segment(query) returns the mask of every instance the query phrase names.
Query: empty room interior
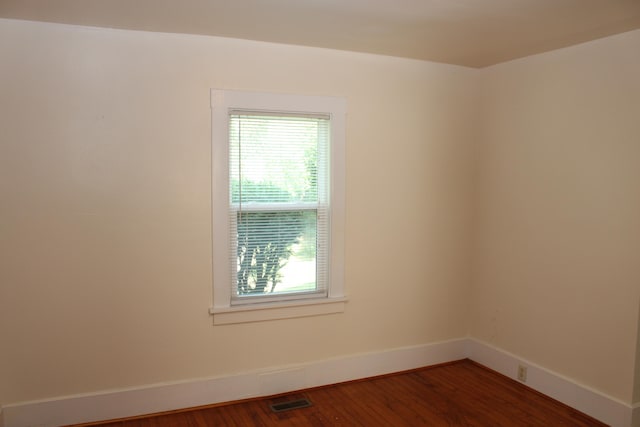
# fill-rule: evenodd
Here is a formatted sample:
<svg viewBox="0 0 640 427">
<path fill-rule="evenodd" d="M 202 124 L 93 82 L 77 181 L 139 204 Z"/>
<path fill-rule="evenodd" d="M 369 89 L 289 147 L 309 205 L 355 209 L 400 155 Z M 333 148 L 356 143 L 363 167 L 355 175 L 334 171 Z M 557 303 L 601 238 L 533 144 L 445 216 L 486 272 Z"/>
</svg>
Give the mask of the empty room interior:
<svg viewBox="0 0 640 427">
<path fill-rule="evenodd" d="M 0 427 L 53 426 L 120 418 L 288 392 L 465 359 L 484 365 L 613 427 L 640 427 L 640 3 L 635 0 L 342 1 L 288 0 L 139 0 L 0 0 Z M 226 201 L 215 192 L 215 93 L 261 93 L 337 99 L 344 105 L 344 145 L 339 182 L 344 195 L 343 218 L 332 223 L 331 269 L 339 267 L 343 286 L 338 297 L 316 305 L 300 299 L 220 308 L 214 282 L 220 265 L 213 256 L 220 239 L 213 212 Z"/>
</svg>

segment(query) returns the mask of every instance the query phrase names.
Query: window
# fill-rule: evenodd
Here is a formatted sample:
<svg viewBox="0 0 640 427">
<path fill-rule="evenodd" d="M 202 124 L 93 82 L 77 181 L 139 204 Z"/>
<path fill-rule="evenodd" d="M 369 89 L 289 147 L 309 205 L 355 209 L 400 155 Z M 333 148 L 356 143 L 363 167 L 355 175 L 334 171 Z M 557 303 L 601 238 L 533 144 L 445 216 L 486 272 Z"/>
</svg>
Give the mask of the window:
<svg viewBox="0 0 640 427">
<path fill-rule="evenodd" d="M 211 93 L 212 120 L 213 210 L 213 275 L 214 285 L 212 313 L 216 324 L 232 323 L 332 313 L 344 310 L 343 273 L 344 192 L 344 135 L 346 102 L 341 98 L 274 94 L 213 89 Z"/>
</svg>

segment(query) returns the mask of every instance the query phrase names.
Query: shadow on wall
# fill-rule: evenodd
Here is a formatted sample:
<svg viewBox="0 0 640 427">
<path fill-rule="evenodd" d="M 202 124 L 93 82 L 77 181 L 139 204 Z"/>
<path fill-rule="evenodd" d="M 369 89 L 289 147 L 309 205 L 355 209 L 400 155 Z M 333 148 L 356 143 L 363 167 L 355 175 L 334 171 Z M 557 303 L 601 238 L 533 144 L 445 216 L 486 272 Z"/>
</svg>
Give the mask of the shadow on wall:
<svg viewBox="0 0 640 427">
<path fill-rule="evenodd" d="M 634 426 L 640 426 L 640 298 L 639 301 L 638 316 L 637 337 L 636 342 L 635 365 L 635 375 L 633 397 L 633 402 L 635 407 L 639 407 L 635 409 L 636 417 Z"/>
</svg>

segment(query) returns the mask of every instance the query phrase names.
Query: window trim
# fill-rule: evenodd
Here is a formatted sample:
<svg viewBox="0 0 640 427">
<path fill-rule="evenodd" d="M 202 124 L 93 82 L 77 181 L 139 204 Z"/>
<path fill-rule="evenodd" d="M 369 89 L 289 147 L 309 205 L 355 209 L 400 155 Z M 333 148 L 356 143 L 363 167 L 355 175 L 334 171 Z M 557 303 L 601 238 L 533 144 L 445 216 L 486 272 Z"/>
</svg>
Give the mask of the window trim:
<svg viewBox="0 0 640 427">
<path fill-rule="evenodd" d="M 263 92 L 211 89 L 212 133 L 212 238 L 213 263 L 213 302 L 209 311 L 213 316 L 215 324 L 239 323 L 318 315 L 342 312 L 345 308 L 344 275 L 345 181 L 345 153 L 346 99 L 337 97 L 279 94 Z M 229 282 L 231 275 L 231 265 L 228 259 L 229 237 L 228 196 L 229 123 L 228 116 L 230 111 L 243 109 L 276 113 L 329 114 L 331 119 L 330 138 L 330 236 L 328 280 L 328 291 L 326 297 L 266 302 L 238 305 L 231 305 L 231 289 Z"/>
</svg>

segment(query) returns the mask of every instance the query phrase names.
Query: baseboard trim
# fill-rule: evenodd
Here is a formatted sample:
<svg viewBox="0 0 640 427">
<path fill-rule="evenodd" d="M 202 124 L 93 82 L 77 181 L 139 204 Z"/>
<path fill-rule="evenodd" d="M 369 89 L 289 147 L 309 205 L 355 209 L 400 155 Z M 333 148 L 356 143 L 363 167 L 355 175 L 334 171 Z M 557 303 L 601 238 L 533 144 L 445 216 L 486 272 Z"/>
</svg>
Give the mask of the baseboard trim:
<svg viewBox="0 0 640 427">
<path fill-rule="evenodd" d="M 87 394 L 7 405 L 2 408 L 5 425 L 0 427 L 49 427 L 129 417 L 204 405 L 270 395 L 380 375 L 458 360 L 466 358 L 467 338 L 454 340 L 320 361 L 307 364 L 287 366 L 242 374 L 172 383 L 157 384 L 145 387 L 115 390 L 92 394 Z"/>
<path fill-rule="evenodd" d="M 635 420 L 632 425 L 632 415 L 637 418 L 638 410 L 620 401 L 535 364 L 527 360 L 478 340 L 469 338 L 467 342 L 466 357 L 517 381 L 518 366 L 523 365 L 527 367 L 527 379 L 525 385 L 607 424 L 613 427 L 640 427 Z"/>
</svg>

